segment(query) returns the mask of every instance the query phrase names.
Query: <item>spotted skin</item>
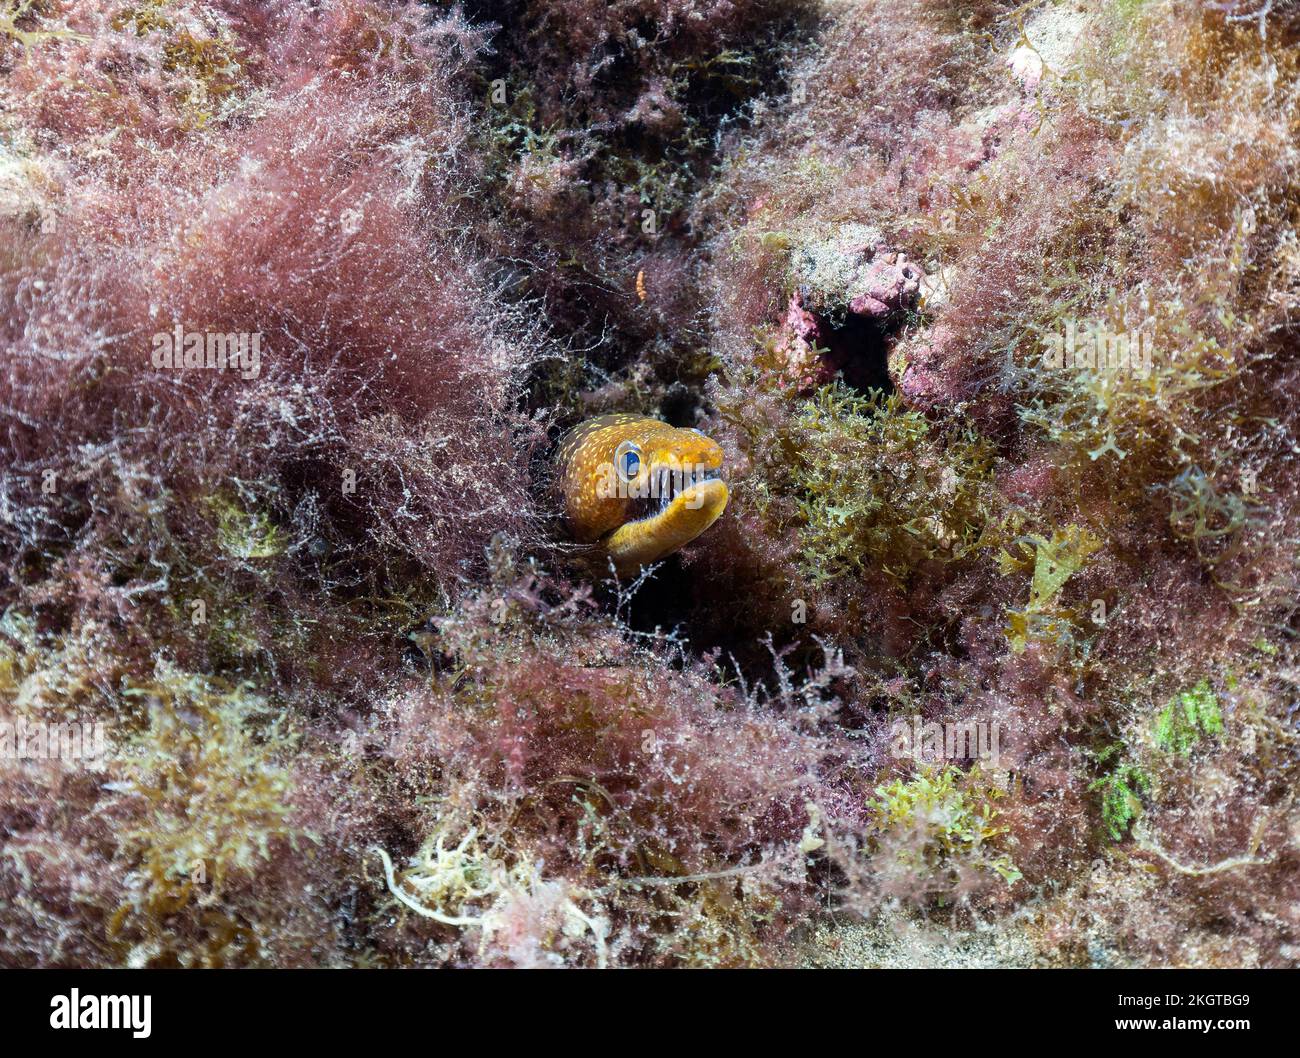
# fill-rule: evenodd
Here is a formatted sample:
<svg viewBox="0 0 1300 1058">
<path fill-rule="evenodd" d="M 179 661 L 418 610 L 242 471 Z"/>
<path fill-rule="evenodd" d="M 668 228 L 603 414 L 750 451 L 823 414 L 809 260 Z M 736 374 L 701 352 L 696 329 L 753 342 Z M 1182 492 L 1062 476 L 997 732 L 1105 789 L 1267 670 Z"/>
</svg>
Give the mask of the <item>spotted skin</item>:
<svg viewBox="0 0 1300 1058">
<path fill-rule="evenodd" d="M 696 430 L 677 428 L 658 420 L 631 414 L 615 414 L 589 419 L 571 430 L 559 443 L 555 457 L 558 483 L 570 536 L 612 560 L 617 574 L 627 575 L 674 552 L 704 532 L 724 511 L 729 497 L 727 486 L 719 477 L 725 455 L 720 445 Z M 609 488 L 617 452 L 626 441 L 638 446 L 639 465 L 635 475 L 627 478 L 623 489 Z M 656 475 L 677 471 L 676 485 L 657 493 L 664 499 L 637 499 L 637 494 L 653 493 Z"/>
</svg>

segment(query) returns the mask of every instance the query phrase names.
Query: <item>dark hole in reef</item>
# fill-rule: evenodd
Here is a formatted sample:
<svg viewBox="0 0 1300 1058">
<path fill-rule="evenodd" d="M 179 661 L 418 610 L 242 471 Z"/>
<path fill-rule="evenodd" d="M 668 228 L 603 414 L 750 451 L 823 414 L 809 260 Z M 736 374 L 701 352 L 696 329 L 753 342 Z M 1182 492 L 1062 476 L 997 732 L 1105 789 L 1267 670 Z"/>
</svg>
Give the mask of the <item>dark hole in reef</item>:
<svg viewBox="0 0 1300 1058">
<path fill-rule="evenodd" d="M 889 347 L 901 321 L 901 317 L 882 322 L 865 316 L 847 312 L 839 319 L 819 318 L 822 346 L 828 350 L 824 355 L 824 360 L 831 369 L 839 373 L 846 384 L 860 391 L 874 389 L 889 394 L 895 390 L 887 368 Z"/>
<path fill-rule="evenodd" d="M 701 401 L 701 394 L 677 380 L 668 387 L 660 403 L 660 417 L 674 427 L 692 427 L 696 425 Z"/>
<path fill-rule="evenodd" d="M 620 619 L 633 631 L 648 635 L 656 633 L 666 636 L 675 633 L 690 641 L 687 653 L 698 654 L 698 645 L 692 639 L 691 628 L 694 605 L 687 574 L 682 565 L 680 555 L 674 554 L 662 560 L 653 574 L 637 587 L 634 594 L 624 598 L 620 605 L 616 600 L 613 582 L 607 576 L 601 577 L 598 592 L 606 609 L 612 613 L 617 607 Z M 631 583 L 626 577 L 619 587 L 626 592 Z"/>
<path fill-rule="evenodd" d="M 634 632 L 646 635 L 674 636 L 680 640 L 686 658 L 699 658 L 715 650 L 720 651 L 722 665 L 730 673 L 734 664 L 749 686 L 771 685 L 774 677 L 772 653 L 764 641 L 766 632 L 773 632 L 773 647 L 779 650 L 787 646 L 791 648 L 784 660 L 793 671 L 801 673 L 822 659 L 821 648 L 809 637 L 789 634 L 789 629 L 757 629 L 751 624 L 720 621 L 712 611 L 707 596 L 693 589 L 698 575 L 685 568 L 680 554 L 673 554 L 662 560 L 655 571 L 618 609 L 620 619 Z M 612 612 L 616 606 L 612 585 L 607 581 L 601 584 L 599 593 L 607 610 Z"/>
</svg>

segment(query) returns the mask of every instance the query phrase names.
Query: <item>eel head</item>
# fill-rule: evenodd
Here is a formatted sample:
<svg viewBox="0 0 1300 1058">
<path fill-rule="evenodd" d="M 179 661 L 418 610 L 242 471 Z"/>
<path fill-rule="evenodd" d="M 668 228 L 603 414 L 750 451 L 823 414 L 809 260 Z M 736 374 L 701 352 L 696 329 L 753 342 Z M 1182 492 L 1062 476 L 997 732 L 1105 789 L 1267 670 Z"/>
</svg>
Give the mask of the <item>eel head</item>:
<svg viewBox="0 0 1300 1058">
<path fill-rule="evenodd" d="M 674 552 L 704 532 L 723 513 L 730 493 L 721 475 L 725 455 L 720 445 L 697 430 L 673 427 L 658 420 L 630 414 L 605 415 L 580 423 L 561 440 L 556 453 L 559 486 L 569 531 L 577 542 L 594 545 L 613 561 L 617 574 L 625 575 Z"/>
</svg>

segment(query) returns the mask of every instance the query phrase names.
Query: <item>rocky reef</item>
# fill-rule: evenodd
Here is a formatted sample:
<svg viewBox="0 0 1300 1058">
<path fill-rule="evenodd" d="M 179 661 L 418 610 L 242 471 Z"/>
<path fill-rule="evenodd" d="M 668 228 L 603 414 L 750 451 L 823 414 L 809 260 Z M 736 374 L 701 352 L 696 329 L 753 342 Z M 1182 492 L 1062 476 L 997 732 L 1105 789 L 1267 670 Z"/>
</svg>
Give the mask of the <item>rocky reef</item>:
<svg viewBox="0 0 1300 1058">
<path fill-rule="evenodd" d="M 360 0 L 0 0 L 0 966 L 749 966 L 804 965 L 1291 966 L 1300 961 L 1300 490 L 1300 19 L 1287 4 L 1198 0 L 489 0 L 461 5 Z M 725 448 L 729 506 L 700 538 L 639 576 L 594 576 L 565 537 L 549 475 L 556 439 L 587 417 L 621 411 L 701 430 Z"/>
</svg>

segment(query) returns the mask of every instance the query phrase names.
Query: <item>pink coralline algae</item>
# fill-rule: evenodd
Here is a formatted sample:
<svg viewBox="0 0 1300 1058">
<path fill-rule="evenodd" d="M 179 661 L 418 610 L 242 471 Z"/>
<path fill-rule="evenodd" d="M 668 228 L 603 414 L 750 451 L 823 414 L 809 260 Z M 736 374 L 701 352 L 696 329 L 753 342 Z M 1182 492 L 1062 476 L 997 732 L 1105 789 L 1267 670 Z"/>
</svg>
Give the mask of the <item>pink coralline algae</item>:
<svg viewBox="0 0 1300 1058">
<path fill-rule="evenodd" d="M 902 253 L 890 253 L 886 251 L 882 258 L 872 260 L 865 272 L 863 290 L 849 302 L 849 311 L 853 314 L 883 321 L 895 313 L 915 306 L 924 274 L 918 266 L 908 261 Z"/>
<path fill-rule="evenodd" d="M 896 248 L 889 245 L 878 231 L 864 225 L 853 223 L 842 225 L 832 238 L 809 238 L 792 253 L 792 277 L 802 291 L 809 308 L 819 313 L 832 315 L 845 311 L 881 322 L 893 314 L 915 306 L 925 272 Z"/>
<path fill-rule="evenodd" d="M 926 273 L 904 253 L 888 245 L 876 231 L 861 225 L 845 225 L 836 239 L 808 242 L 792 255 L 792 279 L 797 285 L 776 336 L 775 348 L 784 364 L 783 376 L 794 389 L 801 392 L 826 383 L 839 374 L 855 384 L 884 384 L 881 362 L 883 338 L 904 313 L 917 307 Z"/>
</svg>

